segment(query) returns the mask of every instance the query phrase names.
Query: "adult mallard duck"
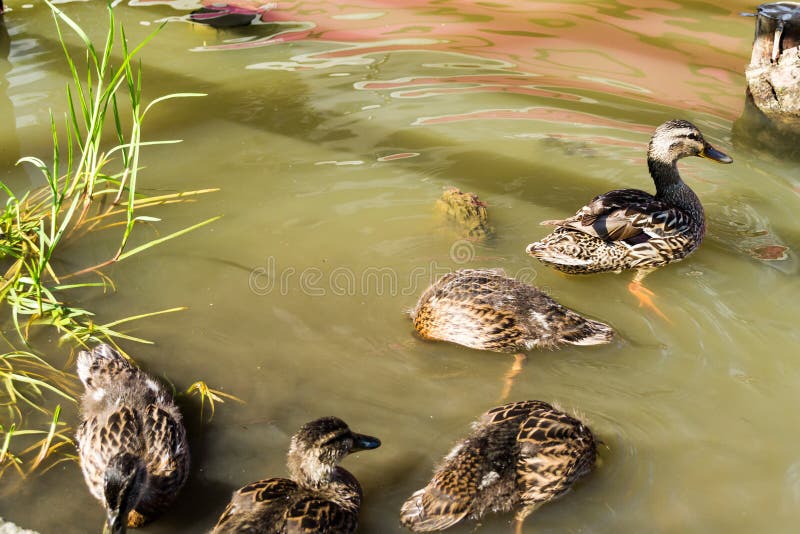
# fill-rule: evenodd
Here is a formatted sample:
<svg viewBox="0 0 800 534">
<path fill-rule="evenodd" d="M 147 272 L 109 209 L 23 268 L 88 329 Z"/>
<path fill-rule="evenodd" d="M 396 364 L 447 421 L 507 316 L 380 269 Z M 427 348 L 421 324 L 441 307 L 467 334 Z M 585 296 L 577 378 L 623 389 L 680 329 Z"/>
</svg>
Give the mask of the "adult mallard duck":
<svg viewBox="0 0 800 534">
<path fill-rule="evenodd" d="M 380 442 L 377 438 L 352 432 L 342 420 L 335 417 L 325 417 L 306 424 L 292 437 L 287 463 L 291 479 L 275 478 L 253 482 L 236 491 L 213 531 L 214 534 L 229 533 L 253 533 L 270 534 L 297 533 L 348 534 L 356 530 L 362 495 L 361 487 L 353 475 L 337 465 L 339 461 L 352 452 L 380 447 Z"/>
<path fill-rule="evenodd" d="M 596 459 L 596 443 L 591 430 L 580 421 L 544 402 L 532 400 L 511 403 L 491 409 L 477 420 L 468 436 L 456 444 L 437 469 L 428 485 L 414 493 L 401 508 L 401 523 L 415 532 L 443 530 L 466 518 L 479 519 L 488 511 L 507 512 L 516 509 L 516 532 L 521 533 L 523 520 L 542 504 L 557 498 L 569 491 L 574 483 L 593 469 Z"/>
<path fill-rule="evenodd" d="M 103 503 L 107 514 L 105 532 L 124 533 L 127 527 L 139 527 L 163 512 L 175 499 L 189 472 L 189 450 L 181 415 L 170 394 L 164 387 L 108 345 L 103 344 L 89 351 L 80 352 L 77 359 L 78 374 L 85 387 L 81 408 L 82 421 L 76 434 L 82 471 L 91 494 Z"/>
<path fill-rule="evenodd" d="M 654 269 L 683 258 L 695 250 L 700 244 L 705 232 L 705 221 L 703 208 L 697 196 L 681 178 L 677 168 L 677 160 L 689 156 L 702 156 L 721 163 L 731 163 L 732 159 L 709 144 L 693 124 L 684 120 L 671 120 L 659 126 L 651 138 L 648 150 L 648 167 L 656 187 L 655 196 L 641 190 L 629 189 L 614 190 L 596 197 L 573 216 L 567 219 L 545 221 L 540 224 L 557 226 L 554 231 L 539 241 L 528 245 L 527 252 L 549 266 L 570 274 L 580 274 L 602 272 L 619 272 L 633 268 L 637 273 L 628 288 L 640 301 L 664 317 L 651 301 L 652 293 L 640 284 L 644 277 Z"/>
</svg>

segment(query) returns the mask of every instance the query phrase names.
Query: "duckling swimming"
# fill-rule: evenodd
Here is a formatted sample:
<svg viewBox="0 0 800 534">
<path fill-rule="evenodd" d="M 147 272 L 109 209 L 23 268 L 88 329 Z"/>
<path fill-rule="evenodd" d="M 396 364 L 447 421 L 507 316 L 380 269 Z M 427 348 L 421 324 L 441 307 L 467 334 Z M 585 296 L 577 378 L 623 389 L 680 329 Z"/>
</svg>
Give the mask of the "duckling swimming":
<svg viewBox="0 0 800 534">
<path fill-rule="evenodd" d="M 516 509 L 516 533 L 521 534 L 524 519 L 541 505 L 560 497 L 569 491 L 574 483 L 592 470 L 596 461 L 596 443 L 591 430 L 580 421 L 544 402 L 532 400 L 511 403 L 491 409 L 472 424 L 472 432 L 455 446 L 435 471 L 432 479 L 426 487 L 415 492 L 402 506 L 400 519 L 403 525 L 415 532 L 444 530 L 467 518 L 478 519 L 488 512 L 507 512 Z"/>
<path fill-rule="evenodd" d="M 436 201 L 436 206 L 446 219 L 456 226 L 463 237 L 475 241 L 483 241 L 489 239 L 493 234 L 494 230 L 488 222 L 488 214 L 485 203 L 479 199 L 475 193 L 465 193 L 454 187 L 445 189 L 441 197 Z"/>
<path fill-rule="evenodd" d="M 360 484 L 352 474 L 337 465 L 346 455 L 357 451 L 377 448 L 381 444 L 377 438 L 352 432 L 342 420 L 335 417 L 325 417 L 306 424 L 292 437 L 287 462 L 291 479 L 277 478 L 261 480 L 247 485 L 234 492 L 232 499 L 213 530 L 213 534 L 230 533 L 254 533 L 271 534 L 298 533 L 345 534 L 355 532 L 362 496 Z"/>
<path fill-rule="evenodd" d="M 505 276 L 503 269 L 487 270 L 464 269 L 444 275 L 423 293 L 411 315 L 415 329 L 425 339 L 449 341 L 472 348 L 500 352 L 517 352 L 540 348 L 552 349 L 560 344 L 587 345 L 609 343 L 613 337 L 613 328 L 603 323 L 587 319 L 563 306 L 534 287 Z"/>
<path fill-rule="evenodd" d="M 185 482 L 189 472 L 189 450 L 181 415 L 170 394 L 164 387 L 108 345 L 102 344 L 89 351 L 80 352 L 77 359 L 78 374 L 86 389 L 81 404 L 81 422 L 76 435 L 83 474 L 92 495 L 104 504 L 107 515 L 106 530 L 114 534 L 126 532 L 126 527 L 139 527 L 159 515 L 171 505 Z"/>
<path fill-rule="evenodd" d="M 580 274 L 603 272 L 620 272 L 627 269 L 635 270 L 636 274 L 628 289 L 639 299 L 641 305 L 646 305 L 665 318 L 652 302 L 653 293 L 642 286 L 641 281 L 652 270 L 683 258 L 691 253 L 701 244 L 705 231 L 704 209 L 697 196 L 681 178 L 677 168 L 677 160 L 690 156 L 700 156 L 722 163 L 732 163 L 732 159 L 709 144 L 694 124 L 684 120 L 671 120 L 657 127 L 651 139 L 648 150 L 648 167 L 656 188 L 655 196 L 643 191 L 631 189 L 614 190 L 596 197 L 573 216 L 567 219 L 545 221 L 540 224 L 557 226 L 554 231 L 537 242 L 528 245 L 526 252 L 548 265 L 565 273 Z"/>
</svg>

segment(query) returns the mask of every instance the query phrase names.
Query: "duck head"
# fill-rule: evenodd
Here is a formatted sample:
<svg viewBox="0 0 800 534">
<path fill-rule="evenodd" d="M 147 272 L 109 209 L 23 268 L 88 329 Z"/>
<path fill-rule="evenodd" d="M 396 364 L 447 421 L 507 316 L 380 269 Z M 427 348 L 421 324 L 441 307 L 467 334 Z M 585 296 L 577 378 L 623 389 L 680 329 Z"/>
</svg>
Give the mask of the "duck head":
<svg viewBox="0 0 800 534">
<path fill-rule="evenodd" d="M 140 457 L 126 452 L 113 456 L 106 469 L 104 477 L 104 492 L 107 520 L 103 530 L 104 534 L 124 534 L 126 531 L 129 512 L 134 508 L 138 501 L 142 490 L 146 482 L 147 474 L 146 467 Z"/>
<path fill-rule="evenodd" d="M 323 417 L 304 425 L 292 438 L 288 455 L 287 464 L 292 478 L 296 481 L 312 487 L 318 487 L 328 482 L 337 465 L 344 457 L 353 452 L 378 448 L 381 443 L 378 438 L 352 432 L 345 422 L 335 417 Z"/>
<path fill-rule="evenodd" d="M 701 156 L 722 163 L 732 163 L 732 158 L 715 148 L 705 140 L 697 127 L 687 120 L 670 120 L 657 127 L 650 141 L 648 152 L 648 160 L 666 164 L 673 164 L 680 158 L 691 156 Z"/>
</svg>

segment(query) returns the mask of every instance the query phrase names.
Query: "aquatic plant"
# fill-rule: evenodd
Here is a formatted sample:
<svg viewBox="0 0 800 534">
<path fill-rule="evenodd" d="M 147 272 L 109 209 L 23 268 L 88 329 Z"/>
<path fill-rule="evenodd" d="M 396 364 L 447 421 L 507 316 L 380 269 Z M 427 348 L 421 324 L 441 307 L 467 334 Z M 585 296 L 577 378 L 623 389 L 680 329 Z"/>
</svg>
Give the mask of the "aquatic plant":
<svg viewBox="0 0 800 534">
<path fill-rule="evenodd" d="M 129 48 L 123 25 L 117 25 L 112 7 L 108 6 L 108 29 L 103 49 L 97 48 L 82 28 L 57 7 L 45 0 L 52 12 L 58 36 L 72 77 L 66 87 L 67 106 L 62 129 L 51 110 L 50 122 L 53 150 L 50 163 L 34 156 L 22 157 L 18 163 L 28 163 L 40 170 L 46 185 L 19 195 L 1 181 L 0 188 L 9 196 L 0 210 L 0 303 L 19 338 L 30 349 L 33 326 L 56 327 L 60 341 L 83 347 L 90 342 L 109 342 L 116 346 L 116 340 L 149 341 L 120 332 L 119 327 L 131 321 L 184 309 L 179 307 L 136 315 L 103 323 L 97 322 L 92 312 L 66 301 L 66 293 L 91 288 L 114 289 L 114 283 L 101 269 L 215 221 L 217 216 L 131 247 L 130 238 L 137 225 L 153 225 L 161 220 L 141 212 L 160 206 L 189 201 L 211 189 L 148 197 L 137 190 L 140 151 L 143 146 L 169 144 L 181 141 L 142 141 L 142 123 L 154 105 L 169 99 L 202 96 L 197 93 L 176 93 L 162 96 L 145 104 L 142 99 L 142 68 L 134 61 L 141 48 L 158 33 L 158 28 L 134 48 Z M 44 464 L 47 457 L 59 453 L 48 465 L 71 457 L 70 439 L 64 424 L 59 420 L 60 406 L 50 409 L 44 407 L 53 396 L 74 402 L 71 378 L 31 351 L 14 350 L 0 356 L 0 476 L 10 468 L 23 476 Z M 119 244 L 107 260 L 66 273 L 60 270 L 66 256 L 65 243 L 78 241 L 88 234 L 120 230 Z M 71 55 L 63 29 L 65 25 L 77 35 L 86 50 L 85 67 Z M 25 414 L 29 412 L 45 413 L 50 421 L 45 430 L 27 429 Z"/>
<path fill-rule="evenodd" d="M 187 388 L 184 394 L 190 396 L 198 395 L 200 399 L 200 416 L 201 422 L 204 418 L 205 405 L 208 403 L 210 411 L 208 420 L 212 420 L 215 413 L 215 401 L 221 404 L 225 403 L 225 399 L 232 400 L 241 403 L 245 402 L 235 396 L 209 387 L 204 381 L 200 380 L 195 382 Z"/>
<path fill-rule="evenodd" d="M 0 425 L 0 477 L 10 468 L 23 478 L 29 473 L 45 465 L 44 471 L 63 461 L 74 458 L 70 446 L 72 442 L 69 428 L 59 421 L 61 406 L 57 405 L 51 412 L 42 406 L 42 401 L 48 394 L 70 402 L 75 401 L 71 377 L 53 367 L 37 355 L 24 351 L 14 351 L 0 355 L 0 407 L 3 411 L 2 418 L 8 422 Z M 28 408 L 51 419 L 47 430 L 17 428 L 23 420 L 23 408 Z M 18 446 L 18 452 L 11 452 L 12 437 Z"/>
</svg>

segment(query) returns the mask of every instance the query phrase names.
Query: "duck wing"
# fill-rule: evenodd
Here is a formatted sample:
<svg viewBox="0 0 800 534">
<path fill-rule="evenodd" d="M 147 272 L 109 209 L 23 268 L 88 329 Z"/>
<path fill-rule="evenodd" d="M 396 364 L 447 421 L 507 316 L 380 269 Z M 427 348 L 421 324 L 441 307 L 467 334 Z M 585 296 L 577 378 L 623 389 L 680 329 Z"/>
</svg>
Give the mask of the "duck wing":
<svg viewBox="0 0 800 534">
<path fill-rule="evenodd" d="M 127 453 L 136 456 L 141 453 L 142 447 L 140 436 L 140 422 L 134 411 L 127 406 L 123 405 L 116 410 L 108 414 L 94 415 L 86 418 L 79 427 L 76 436 L 78 443 L 81 467 L 88 486 L 92 494 L 101 501 L 104 499 L 104 482 L 105 470 L 112 458 L 120 454 Z"/>
<path fill-rule="evenodd" d="M 147 447 L 146 458 L 149 474 L 160 476 L 170 476 L 179 471 L 185 471 L 184 467 L 188 462 L 188 451 L 185 428 L 181 422 L 171 413 L 165 409 L 154 404 L 150 404 L 145 409 L 143 420 L 144 432 Z"/>
<path fill-rule="evenodd" d="M 350 511 L 329 500 L 310 495 L 297 501 L 286 512 L 286 534 L 312 534 L 316 533 L 337 534 L 348 534 L 356 531 L 357 523 L 357 512 Z"/>
<path fill-rule="evenodd" d="M 590 470 L 594 463 L 596 455 L 596 445 L 590 430 L 577 420 L 545 403 L 541 403 L 520 426 L 517 438 L 520 445 L 520 453 L 517 465 L 517 481 L 523 501 L 530 504 L 546 502 L 566 492 L 576 480 Z"/>
<path fill-rule="evenodd" d="M 148 491 L 145 491 L 134 509 L 146 518 L 151 518 L 159 514 L 171 504 L 186 481 L 189 471 L 189 452 L 185 429 L 176 408 L 174 414 L 166 407 L 150 403 L 144 409 L 142 415 L 142 438 L 145 445 L 144 458 L 148 473 Z"/>
<path fill-rule="evenodd" d="M 235 491 L 230 502 L 214 527 L 213 534 L 252 532 L 275 533 L 282 532 L 285 524 L 285 516 L 286 509 L 297 497 L 298 492 L 302 491 L 298 484 L 291 480 L 282 478 L 273 478 L 253 482 Z"/>
<path fill-rule="evenodd" d="M 684 233 L 692 223 L 688 214 L 682 210 L 658 199 L 645 191 L 630 189 L 613 190 L 596 197 L 573 216 L 567 219 L 556 221 L 546 221 L 542 223 L 576 230 L 597 237 L 606 241 L 625 241 L 631 244 L 641 243 L 655 237 L 667 237 Z"/>
</svg>

